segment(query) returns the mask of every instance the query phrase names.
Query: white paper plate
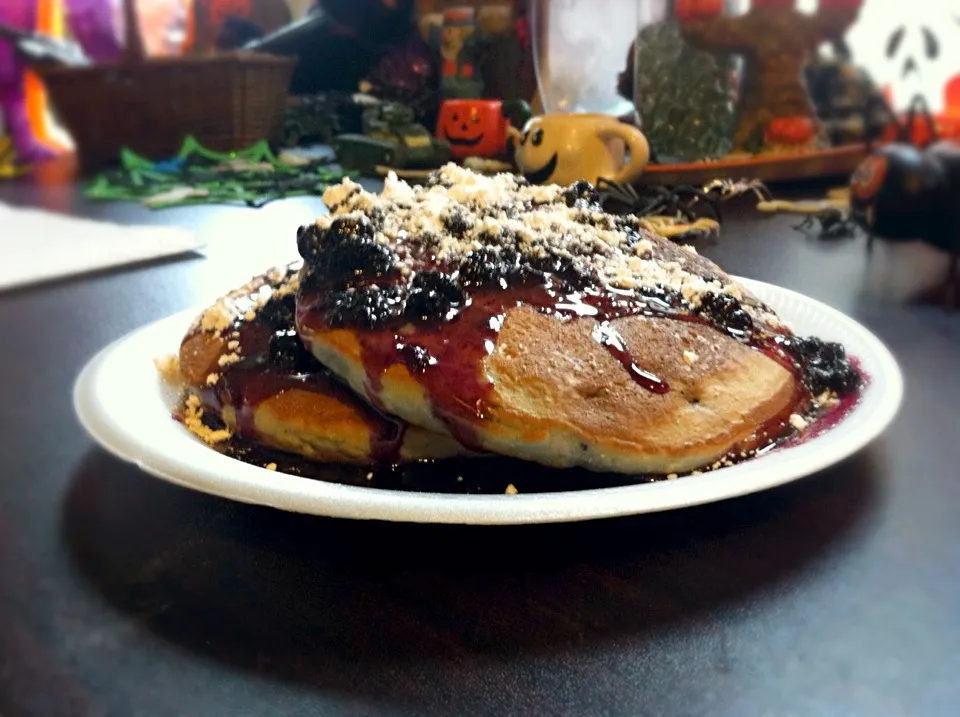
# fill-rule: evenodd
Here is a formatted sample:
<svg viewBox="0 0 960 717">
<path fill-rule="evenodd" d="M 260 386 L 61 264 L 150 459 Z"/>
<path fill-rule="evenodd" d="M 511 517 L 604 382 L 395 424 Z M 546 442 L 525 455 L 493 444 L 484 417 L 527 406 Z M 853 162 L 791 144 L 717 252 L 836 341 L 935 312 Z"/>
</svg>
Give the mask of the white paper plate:
<svg viewBox="0 0 960 717">
<path fill-rule="evenodd" d="M 186 487 L 248 503 L 267 505 L 289 511 L 347 518 L 446 523 L 495 524 L 562 522 L 660 511 L 716 501 L 773 487 L 819 471 L 853 454 L 879 435 L 894 417 L 902 398 L 902 376 L 893 356 L 879 340 L 854 320 L 806 296 L 768 284 L 743 279 L 739 280 L 773 308 L 800 333 L 842 342 L 871 378 L 859 404 L 838 426 L 800 445 L 779 450 L 750 461 L 697 476 L 633 486 L 553 493 L 485 496 L 403 492 L 341 485 L 269 471 L 222 455 L 199 442 L 168 414 L 175 398 L 159 379 L 153 358 L 175 351 L 197 309 L 181 313 L 138 330 L 105 348 L 88 363 L 76 381 L 73 404 L 81 422 L 93 438 L 108 451 L 155 476 Z"/>
</svg>

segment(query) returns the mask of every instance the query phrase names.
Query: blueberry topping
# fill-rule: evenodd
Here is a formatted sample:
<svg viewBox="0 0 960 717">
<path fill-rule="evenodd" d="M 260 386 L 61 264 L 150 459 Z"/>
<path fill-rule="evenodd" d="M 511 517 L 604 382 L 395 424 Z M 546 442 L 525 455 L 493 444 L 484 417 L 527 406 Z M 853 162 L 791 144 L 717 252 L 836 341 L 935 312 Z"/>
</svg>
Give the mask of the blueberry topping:
<svg viewBox="0 0 960 717">
<path fill-rule="evenodd" d="M 319 251 L 321 243 L 322 233 L 316 225 L 305 225 L 299 227 L 297 231 L 297 246 L 300 256 L 304 259 L 309 261 L 316 257 Z"/>
<path fill-rule="evenodd" d="M 820 340 L 814 337 L 805 338 L 803 337 L 792 336 L 790 337 L 778 338 L 777 343 L 781 346 L 789 353 L 800 361 L 805 361 L 816 355 L 819 351 L 822 344 Z"/>
<path fill-rule="evenodd" d="M 271 328 L 286 330 L 293 327 L 295 314 L 295 295 L 291 293 L 279 298 L 273 298 L 266 303 L 257 313 L 257 320 Z"/>
<path fill-rule="evenodd" d="M 682 295 L 676 291 L 666 289 L 660 286 L 648 288 L 642 288 L 638 291 L 638 295 L 644 299 L 644 303 L 648 305 L 655 310 L 662 311 L 668 313 L 680 308 L 683 303 Z"/>
<path fill-rule="evenodd" d="M 476 240 L 482 244 L 488 246 L 498 246 L 504 244 L 504 233 L 498 229 L 488 229 L 484 228 L 475 235 Z"/>
<path fill-rule="evenodd" d="M 614 227 L 621 231 L 627 232 L 630 236 L 628 245 L 631 246 L 639 239 L 640 220 L 636 215 L 629 214 L 627 215 L 618 215 L 613 218 Z"/>
<path fill-rule="evenodd" d="M 632 249 L 636 243 L 640 241 L 641 237 L 637 227 L 622 223 L 617 225 L 617 227 L 623 234 L 623 246 L 628 249 Z"/>
<path fill-rule="evenodd" d="M 482 248 L 470 251 L 462 260 L 459 267 L 459 279 L 465 287 L 490 285 L 504 277 L 506 267 L 500 253 L 490 247 L 482 247 Z"/>
<path fill-rule="evenodd" d="M 308 373 L 320 371 L 322 367 L 315 357 L 306 349 L 293 329 L 286 329 L 275 332 L 271 337 L 269 344 L 269 365 L 271 369 L 285 373 Z"/>
<path fill-rule="evenodd" d="M 455 209 L 443 216 L 443 220 L 444 228 L 452 235 L 458 238 L 462 236 L 473 227 L 472 221 L 468 220 L 459 209 Z"/>
<path fill-rule="evenodd" d="M 837 362 L 846 358 L 846 353 L 844 348 L 841 344 L 833 342 L 823 342 L 819 352 L 820 357 L 826 361 L 833 362 Z"/>
<path fill-rule="evenodd" d="M 328 236 L 328 240 L 343 239 L 373 239 L 375 232 L 373 225 L 367 217 L 363 215 L 355 216 L 343 215 L 335 218 L 327 231 Z"/>
<path fill-rule="evenodd" d="M 845 362 L 841 365 L 832 366 L 827 364 L 812 364 L 807 367 L 805 379 L 810 392 L 816 395 L 828 390 L 842 395 L 858 387 L 860 379 L 856 372 Z"/>
<path fill-rule="evenodd" d="M 567 187 L 564 191 L 564 198 L 568 207 L 599 208 L 600 198 L 598 190 L 590 183 L 584 180 L 578 180 Z"/>
<path fill-rule="evenodd" d="M 424 347 L 413 344 L 398 344 L 398 352 L 406 367 L 413 373 L 423 373 L 428 367 L 437 363 L 436 359 L 434 359 Z"/>
<path fill-rule="evenodd" d="M 462 288 L 459 283 L 448 275 L 437 272 L 423 272 L 416 275 L 411 283 L 406 306 L 406 315 L 410 318 L 418 318 L 424 320 L 446 318 L 451 310 L 459 307 L 466 299 Z"/>
<path fill-rule="evenodd" d="M 330 279 L 346 281 L 363 276 L 369 278 L 379 277 L 388 272 L 394 263 L 394 257 L 391 251 L 385 246 L 372 241 L 355 241 L 336 244 L 325 249 L 317 264 Z"/>
<path fill-rule="evenodd" d="M 312 286 L 339 287 L 351 286 L 356 279 L 373 279 L 385 275 L 394 265 L 396 258 L 392 250 L 374 240 L 375 228 L 365 216 L 337 216 L 325 232 L 314 225 L 302 227 L 298 230 L 298 250 L 307 263 L 308 284 Z"/>
<path fill-rule="evenodd" d="M 385 213 L 384 209 L 378 206 L 373 206 L 367 210 L 366 214 L 375 230 L 381 229 L 385 218 Z"/>
<path fill-rule="evenodd" d="M 580 274 L 574 263 L 569 258 L 549 255 L 544 256 L 531 261 L 529 266 L 536 271 L 551 274 L 554 276 L 574 283 L 580 278 Z"/>
<path fill-rule="evenodd" d="M 345 291 L 332 293 L 328 298 L 325 319 L 330 328 L 339 328 L 347 326 L 355 326 L 372 329 L 400 315 L 403 307 L 402 299 L 398 290 L 394 288 L 381 288 L 376 285 L 360 288 L 350 288 Z"/>
<path fill-rule="evenodd" d="M 778 338 L 777 343 L 789 354 L 794 357 L 803 369 L 805 382 L 810 391 L 815 395 L 829 390 L 841 395 L 851 392 L 860 386 L 861 378 L 849 363 L 844 349 L 840 344 L 832 342 L 824 342 L 814 337 L 791 337 Z"/>
<path fill-rule="evenodd" d="M 717 327 L 739 337 L 745 337 L 753 331 L 753 322 L 750 316 L 742 307 L 739 301 L 731 296 L 723 294 L 706 294 L 702 299 L 697 311 L 708 319 Z"/>
</svg>

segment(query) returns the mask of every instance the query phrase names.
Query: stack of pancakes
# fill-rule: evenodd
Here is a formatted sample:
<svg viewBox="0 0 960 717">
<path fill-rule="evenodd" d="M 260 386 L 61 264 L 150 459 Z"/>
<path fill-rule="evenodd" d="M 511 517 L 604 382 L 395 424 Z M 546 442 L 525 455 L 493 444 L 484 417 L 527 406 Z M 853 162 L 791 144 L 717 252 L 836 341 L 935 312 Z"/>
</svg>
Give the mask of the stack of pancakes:
<svg viewBox="0 0 960 717">
<path fill-rule="evenodd" d="M 211 444 L 238 437 L 315 461 L 373 465 L 496 454 L 552 466 L 629 474 L 673 474 L 705 469 L 745 458 L 801 430 L 838 397 L 858 389 L 859 377 L 838 345 L 795 337 L 776 315 L 722 270 L 692 250 L 645 231 L 638 217 L 604 214 L 592 185 L 534 186 L 511 174 L 486 177 L 449 164 L 418 188 L 388 176 L 383 192 L 375 196 L 349 180 L 324 192 L 330 212 L 297 233 L 302 262 L 267 273 L 219 300 L 196 320 L 179 348 L 180 370 L 189 389 L 180 411 L 185 424 Z"/>
</svg>

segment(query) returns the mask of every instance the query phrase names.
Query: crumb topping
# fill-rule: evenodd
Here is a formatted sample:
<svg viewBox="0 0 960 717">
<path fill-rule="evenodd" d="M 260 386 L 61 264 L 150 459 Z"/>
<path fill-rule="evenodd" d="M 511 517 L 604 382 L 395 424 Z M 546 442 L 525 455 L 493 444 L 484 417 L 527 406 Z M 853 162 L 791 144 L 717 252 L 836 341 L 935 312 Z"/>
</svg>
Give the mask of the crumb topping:
<svg viewBox="0 0 960 717">
<path fill-rule="evenodd" d="M 162 380 L 167 383 L 173 385 L 178 385 L 184 382 L 180 370 L 179 357 L 175 354 L 169 354 L 154 359 L 155 366 Z"/>
<path fill-rule="evenodd" d="M 202 420 L 204 413 L 200 398 L 195 394 L 191 393 L 185 399 L 183 405 L 183 415 L 182 420 L 185 427 L 204 442 L 211 445 L 227 440 L 232 436 L 231 432 L 226 429 L 215 430 L 206 425 Z"/>
<path fill-rule="evenodd" d="M 296 292 L 299 282 L 299 269 L 302 262 L 296 262 L 286 267 L 275 267 L 222 297 L 204 311 L 194 324 L 194 329 L 213 332 L 219 337 L 238 322 L 254 320 L 257 312 L 273 298 L 279 298 Z M 235 349 L 239 344 L 235 341 L 229 341 L 228 348 Z M 234 340 L 237 335 L 230 335 Z"/>
<path fill-rule="evenodd" d="M 200 315 L 191 328 L 190 333 L 201 331 L 214 334 L 217 338 L 226 337 L 226 350 L 218 359 L 218 364 L 222 369 L 239 362 L 243 358 L 240 345 L 238 325 L 255 320 L 262 309 L 275 300 L 295 294 L 299 285 L 301 262 L 297 261 L 285 267 L 275 267 L 222 297 Z M 219 377 L 215 372 L 207 376 L 207 384 L 214 385 Z"/>
<path fill-rule="evenodd" d="M 813 396 L 827 388 L 842 393 L 856 388 L 858 379 L 838 344 L 793 337 L 775 314 L 718 267 L 689 247 L 682 247 L 645 230 L 639 217 L 604 213 L 597 188 L 582 180 L 567 186 L 532 186 L 522 177 L 511 174 L 484 176 L 450 164 L 431 175 L 426 185 L 413 187 L 391 174 L 378 196 L 347 179 L 323 194 L 331 212 L 297 232 L 297 245 L 304 262 L 298 294 L 298 310 L 330 328 L 376 329 L 389 327 L 406 337 L 405 326 L 450 321 L 475 306 L 496 306 L 497 295 L 550 313 L 595 317 L 599 323 L 629 315 L 690 315 L 737 340 L 751 345 L 768 340 L 787 353 Z M 430 358 L 423 350 L 400 358 L 426 367 Z M 649 390 L 669 390 L 665 383 L 638 379 Z M 691 366 L 700 358 L 695 351 L 684 351 L 682 361 Z"/>
<path fill-rule="evenodd" d="M 483 249 L 516 252 L 522 261 L 537 262 L 552 258 L 568 261 L 603 284 L 620 289 L 657 288 L 678 292 L 694 305 L 702 294 L 740 291 L 735 283 L 701 276 L 678 261 L 658 257 L 661 241 L 636 216 L 604 213 L 592 197 L 597 191 L 584 182 L 569 187 L 529 185 L 523 178 L 513 174 L 481 175 L 450 163 L 435 173 L 430 186 L 411 186 L 390 173 L 380 195 L 371 194 L 349 179 L 327 189 L 322 196 L 331 213 L 318 218 L 316 225 L 322 232 L 330 229 L 339 218 L 373 223 L 373 242 L 390 249 L 392 266 L 405 277 L 427 264 L 457 264 L 469 254 Z"/>
</svg>

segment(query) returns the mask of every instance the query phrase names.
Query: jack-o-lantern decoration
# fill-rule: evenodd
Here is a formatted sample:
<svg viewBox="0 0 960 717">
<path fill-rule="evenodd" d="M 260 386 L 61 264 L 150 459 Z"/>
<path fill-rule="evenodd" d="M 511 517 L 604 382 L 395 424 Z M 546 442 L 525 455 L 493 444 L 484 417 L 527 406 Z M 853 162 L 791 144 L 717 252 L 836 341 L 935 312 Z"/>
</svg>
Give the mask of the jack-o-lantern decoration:
<svg viewBox="0 0 960 717">
<path fill-rule="evenodd" d="M 467 157 L 497 157 L 505 153 L 508 130 L 508 122 L 502 112 L 502 102 L 498 100 L 460 99 L 444 101 L 441 106 L 436 128 L 436 136 L 449 144 L 452 158 L 463 159 Z"/>
</svg>

